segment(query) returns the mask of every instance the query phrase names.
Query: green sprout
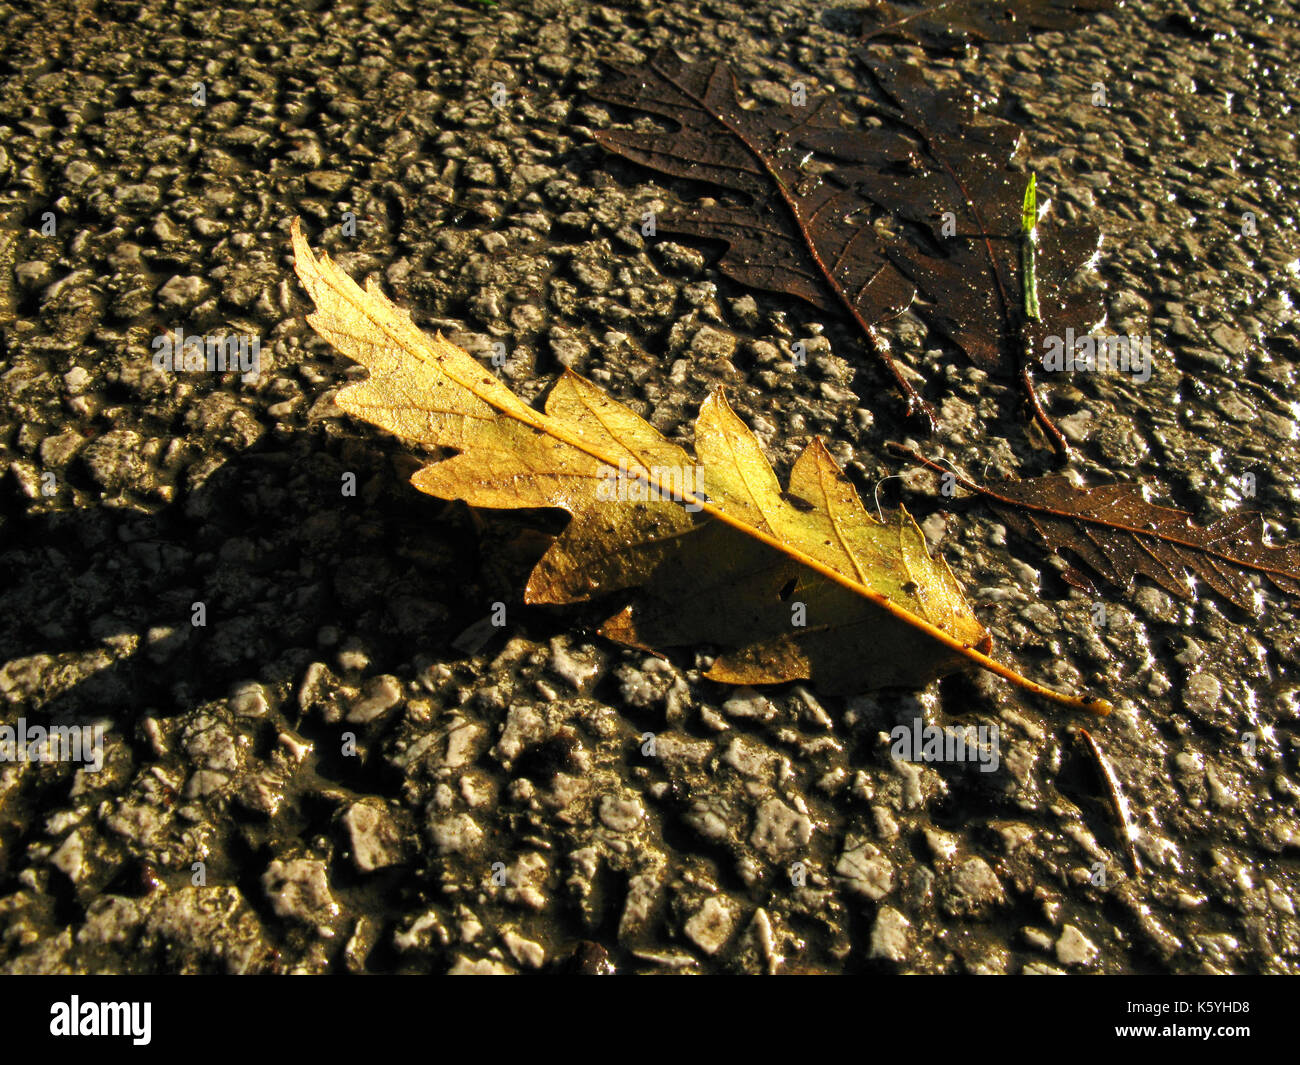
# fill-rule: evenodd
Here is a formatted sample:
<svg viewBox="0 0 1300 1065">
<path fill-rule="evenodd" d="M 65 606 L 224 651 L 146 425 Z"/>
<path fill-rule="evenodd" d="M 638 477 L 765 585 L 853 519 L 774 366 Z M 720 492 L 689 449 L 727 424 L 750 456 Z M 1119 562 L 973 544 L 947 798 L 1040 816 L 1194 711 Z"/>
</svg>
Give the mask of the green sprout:
<svg viewBox="0 0 1300 1065">
<path fill-rule="evenodd" d="M 1027 319 L 1037 321 L 1040 317 L 1037 293 L 1036 258 L 1038 214 L 1036 192 L 1036 174 L 1031 172 L 1022 207 L 1021 253 L 1024 312 Z"/>
</svg>

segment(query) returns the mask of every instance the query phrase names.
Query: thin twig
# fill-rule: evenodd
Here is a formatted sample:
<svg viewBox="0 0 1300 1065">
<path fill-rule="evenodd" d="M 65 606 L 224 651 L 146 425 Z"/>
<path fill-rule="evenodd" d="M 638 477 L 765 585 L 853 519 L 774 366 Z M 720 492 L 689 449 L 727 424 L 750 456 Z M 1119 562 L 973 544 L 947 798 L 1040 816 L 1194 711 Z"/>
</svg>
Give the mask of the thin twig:
<svg viewBox="0 0 1300 1065">
<path fill-rule="evenodd" d="M 909 458 L 938 473 L 951 473 L 958 484 L 967 490 L 977 494 L 990 495 L 990 493 L 980 485 L 961 474 L 953 464 L 946 458 L 940 460 L 948 465 L 949 469 L 945 469 L 939 462 L 929 459 L 915 450 L 904 445 L 889 441 L 885 446 L 890 450 Z"/>
<path fill-rule="evenodd" d="M 1108 791 L 1110 801 L 1120 825 L 1126 850 L 1135 878 L 1141 878 L 1142 870 L 1135 845 L 1135 834 L 1128 813 L 1128 804 L 1121 792 L 1118 780 L 1108 760 L 1093 737 L 1086 729 L 1079 727 L 1076 732 L 1083 738 L 1099 769 Z"/>
</svg>

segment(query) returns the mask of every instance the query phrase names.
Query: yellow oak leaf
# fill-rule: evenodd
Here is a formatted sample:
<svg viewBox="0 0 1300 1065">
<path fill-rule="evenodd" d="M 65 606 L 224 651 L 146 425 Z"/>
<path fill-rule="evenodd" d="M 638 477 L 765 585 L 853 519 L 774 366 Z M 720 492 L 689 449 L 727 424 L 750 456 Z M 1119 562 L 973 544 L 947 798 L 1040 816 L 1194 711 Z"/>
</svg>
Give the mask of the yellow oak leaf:
<svg viewBox="0 0 1300 1065">
<path fill-rule="evenodd" d="M 533 569 L 524 594 L 529 603 L 562 604 L 628 591 L 631 601 L 600 630 L 609 639 L 647 650 L 706 642 L 724 649 L 707 676 L 723 683 L 752 684 L 808 679 L 829 693 L 848 693 L 895 685 L 918 686 L 972 662 L 1040 695 L 1077 709 L 1108 713 L 1104 700 L 1069 696 L 1043 687 L 987 656 L 992 638 L 973 614 L 945 561 L 930 555 L 920 530 L 904 509 L 879 522 L 868 511 L 818 438 L 798 457 L 784 492 L 757 441 L 718 390 L 703 403 L 696 425 L 695 458 L 591 382 L 568 370 L 557 380 L 540 412 L 527 405 L 470 355 L 440 335 L 429 338 L 372 283 L 363 290 L 325 255 L 313 255 L 295 219 L 292 229 L 296 271 L 316 307 L 307 322 L 339 351 L 369 368 L 369 378 L 341 389 L 334 400 L 340 408 L 402 437 L 457 452 L 418 471 L 411 480 L 420 491 L 486 508 L 560 507 L 573 517 Z"/>
</svg>

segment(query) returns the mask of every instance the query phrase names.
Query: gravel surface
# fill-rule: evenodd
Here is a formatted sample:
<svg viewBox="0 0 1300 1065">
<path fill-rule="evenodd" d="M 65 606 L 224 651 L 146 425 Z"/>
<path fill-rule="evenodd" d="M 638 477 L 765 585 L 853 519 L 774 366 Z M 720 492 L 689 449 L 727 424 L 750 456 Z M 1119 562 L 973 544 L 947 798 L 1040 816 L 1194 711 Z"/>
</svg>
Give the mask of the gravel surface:
<svg viewBox="0 0 1300 1065">
<path fill-rule="evenodd" d="M 1300 628 L 1288 603 L 1268 593 L 1256 618 L 1210 596 L 1183 604 L 1146 583 L 1097 603 L 1063 583 L 1059 567 L 923 472 L 880 485 L 882 502 L 906 501 L 966 588 L 1004 660 L 1055 686 L 1103 688 L 1121 709 L 1094 728 L 1130 803 L 1144 876 L 1131 873 L 1118 827 L 1069 716 L 1029 703 L 991 679 L 956 677 L 922 690 L 832 700 L 806 684 L 755 692 L 701 681 L 709 648 L 652 659 L 592 636 L 598 612 L 523 607 L 523 581 L 555 516 L 475 514 L 409 487 L 419 454 L 339 412 L 330 397 L 358 373 L 307 328 L 286 234 L 293 216 L 356 277 L 374 276 L 400 305 L 483 358 L 505 352 L 504 377 L 530 400 L 570 365 L 672 435 L 688 441 L 697 404 L 722 383 L 783 474 L 811 434 L 820 434 L 866 496 L 899 468 L 882 446 L 911 432 L 887 381 L 843 322 L 725 280 L 706 250 L 640 234 L 643 212 L 668 210 L 690 191 L 602 153 L 591 130 L 633 120 L 585 98 L 606 57 L 635 63 L 665 44 L 694 57 L 726 57 L 755 101 L 782 99 L 796 80 L 868 112 L 848 6 L 725 3 L 198 4 L 76 3 L 0 4 L 0 721 L 103 727 L 103 764 L 0 762 L 0 970 L 8 972 L 514 971 L 1299 972 Z M 1131 3 L 1075 32 L 938 59 L 905 49 L 1030 131 L 1033 167 L 1064 218 L 1092 220 L 1107 236 L 1091 282 L 1104 288 L 1110 331 L 1153 336 L 1151 380 L 1080 373 L 1045 389 L 1086 479 L 1143 478 L 1204 522 L 1244 504 L 1264 510 L 1275 539 L 1300 539 L 1295 331 L 1299 19 L 1289 3 Z M 969 366 L 910 315 L 893 324 L 894 347 L 940 412 L 940 432 L 913 444 L 978 476 L 1043 473 L 1053 462 L 1020 413 L 1014 388 Z M 918 719 L 941 728 L 997 727 L 998 767 L 892 759 L 890 730 Z M 174 334 L 256 338 L 257 374 L 158 371 L 153 340 Z"/>
</svg>

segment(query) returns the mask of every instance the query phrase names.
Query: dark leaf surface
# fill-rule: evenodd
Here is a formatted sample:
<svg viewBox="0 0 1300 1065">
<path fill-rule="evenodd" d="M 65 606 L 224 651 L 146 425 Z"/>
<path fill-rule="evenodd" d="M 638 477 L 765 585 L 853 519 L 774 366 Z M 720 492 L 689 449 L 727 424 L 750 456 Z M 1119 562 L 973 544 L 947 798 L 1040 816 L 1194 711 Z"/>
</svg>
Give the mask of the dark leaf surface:
<svg viewBox="0 0 1300 1065">
<path fill-rule="evenodd" d="M 740 107 L 733 74 L 722 61 L 684 64 L 666 50 L 641 69 L 610 63 L 620 76 L 590 91 L 596 99 L 659 116 L 678 125 L 674 131 L 601 130 L 595 137 L 608 150 L 668 175 L 707 182 L 738 194 L 730 200 L 693 208 L 658 221 L 663 231 L 727 243 L 718 269 L 741 284 L 795 296 L 827 313 L 849 311 L 879 355 L 887 359 L 870 328 L 904 311 L 912 301 L 916 290 L 892 265 L 869 214 L 855 219 L 869 205 L 842 183 L 826 181 L 803 168 L 815 143 L 824 151 L 847 142 L 849 120 L 834 97 L 811 98 L 804 107 L 787 106 L 748 111 Z M 895 372 L 896 381 L 914 407 L 921 403 L 909 385 Z"/>
<path fill-rule="evenodd" d="M 722 61 L 686 64 L 665 51 L 640 69 L 614 65 L 619 76 L 592 91 L 594 98 L 671 120 L 672 131 L 612 129 L 596 133 L 604 148 L 665 174 L 707 182 L 732 194 L 658 221 L 663 231 L 725 242 L 719 270 L 743 284 L 798 297 L 822 311 L 848 313 L 862 331 L 872 352 L 887 365 L 912 412 L 925 406 L 894 366 L 873 328 L 912 306 L 985 370 L 1018 373 L 1040 421 L 1054 434 L 1035 398 L 1024 355 L 1029 342 L 1020 319 L 1020 207 L 1026 176 L 1010 167 L 1023 146 L 1018 126 L 979 113 L 965 92 L 935 90 L 920 66 L 876 61 L 870 68 L 887 100 L 882 125 L 861 129 L 833 96 L 808 96 L 805 104 L 742 109 L 733 75 Z M 1039 288 L 1043 332 L 1088 331 L 1102 316 L 1095 292 L 1068 298 L 1065 283 L 1097 252 L 1097 230 L 1066 231 L 1045 222 L 1040 225 Z"/>
<path fill-rule="evenodd" d="M 888 247 L 891 260 L 928 303 L 924 315 L 984 370 L 1009 372 L 1017 368 L 1017 348 L 1023 341 L 1020 312 L 1021 274 L 1019 245 L 1025 174 L 1009 169 L 1007 163 L 1021 154 L 1023 135 L 1014 124 L 980 114 L 965 91 L 935 90 L 923 68 L 911 64 L 874 63 L 871 68 L 878 83 L 897 107 L 893 118 L 906 135 L 874 135 L 862 140 L 860 166 L 852 172 L 856 187 L 891 215 L 913 224 L 907 233 L 921 238 L 894 242 Z M 1066 325 L 1084 333 L 1104 317 L 1095 287 L 1067 297 L 1066 286 L 1073 274 L 1098 252 L 1100 233 L 1093 227 L 1066 229 L 1046 220 L 1039 223 L 1038 290 L 1043 332 L 1063 335 Z M 945 221 L 955 221 L 955 235 L 945 236 Z"/>
<path fill-rule="evenodd" d="M 1145 576 L 1178 599 L 1191 600 L 1196 595 L 1189 577 L 1198 578 L 1218 595 L 1244 609 L 1255 613 L 1250 578 L 1261 577 L 1286 594 L 1300 596 L 1300 545 L 1270 546 L 1264 541 L 1261 515 L 1247 512 L 1228 515 L 1205 527 L 1194 524 L 1187 512 L 1148 502 L 1140 483 L 1122 483 L 1079 489 L 1060 475 L 1021 480 L 1005 480 L 986 486 L 959 477 L 958 483 L 983 497 L 1007 526 L 1075 563 L 1066 574 L 1067 581 L 1095 593 L 1094 579 L 1128 590 L 1136 576 Z M 896 448 L 941 473 L 946 470 L 907 449 Z"/>
</svg>

